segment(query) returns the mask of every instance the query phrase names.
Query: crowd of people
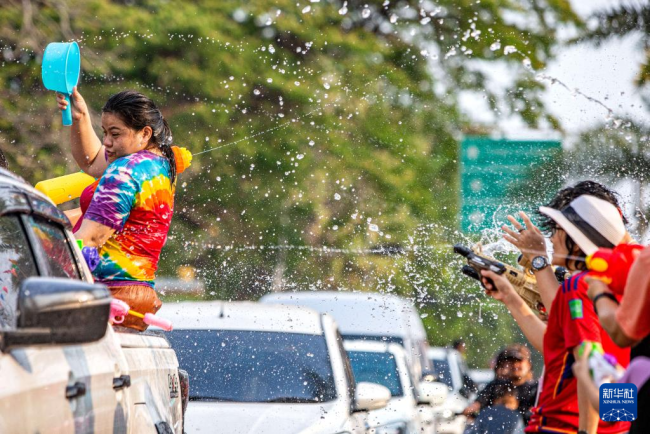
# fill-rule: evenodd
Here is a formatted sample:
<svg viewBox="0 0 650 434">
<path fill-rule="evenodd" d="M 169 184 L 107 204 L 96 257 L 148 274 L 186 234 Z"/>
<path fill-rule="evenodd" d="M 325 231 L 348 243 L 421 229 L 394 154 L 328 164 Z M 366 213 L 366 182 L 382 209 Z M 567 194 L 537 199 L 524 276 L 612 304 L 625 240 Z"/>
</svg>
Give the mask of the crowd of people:
<svg viewBox="0 0 650 434">
<path fill-rule="evenodd" d="M 487 294 L 505 305 L 533 347 L 543 354 L 544 368 L 533 405 L 531 398 L 532 382 L 521 373 L 526 371 L 527 348 L 506 348 L 497 359 L 495 370 L 496 378 L 479 395 L 476 401 L 466 411 L 467 415 L 479 413 L 474 424 L 468 429 L 470 433 L 518 432 L 509 411 L 519 411 L 526 432 L 559 433 L 650 433 L 650 405 L 650 302 L 650 249 L 639 247 L 638 256 L 634 259 L 622 294 L 613 292 L 606 281 L 593 275 L 587 267 L 588 259 L 601 248 L 611 248 L 635 242 L 625 228 L 626 222 L 618 196 L 604 185 L 591 181 L 584 181 L 562 190 L 545 206 L 539 208 L 540 226 L 536 227 L 525 213 L 520 213 L 519 218 L 508 216 L 511 226 L 503 226 L 504 238 L 516 246 L 530 263 L 548 316 L 542 319 L 526 304 L 504 276 L 486 270 L 482 271 L 482 282 Z M 589 366 L 591 343 L 602 350 L 626 374 L 614 381 L 636 384 L 638 391 L 638 417 L 632 422 L 606 422 L 598 417 L 599 393 Z M 566 267 L 572 274 L 562 282 L 558 282 L 552 266 Z M 545 236 L 549 236 L 553 249 L 551 261 L 547 258 Z"/>
</svg>

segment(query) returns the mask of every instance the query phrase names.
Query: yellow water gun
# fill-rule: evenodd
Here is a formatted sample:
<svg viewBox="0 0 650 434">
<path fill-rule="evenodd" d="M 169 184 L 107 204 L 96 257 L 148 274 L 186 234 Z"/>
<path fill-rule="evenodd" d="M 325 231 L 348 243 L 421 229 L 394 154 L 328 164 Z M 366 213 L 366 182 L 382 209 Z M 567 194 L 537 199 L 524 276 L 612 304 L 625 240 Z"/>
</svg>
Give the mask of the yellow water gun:
<svg viewBox="0 0 650 434">
<path fill-rule="evenodd" d="M 42 181 L 35 185 L 36 189 L 48 197 L 57 205 L 61 204 L 79 197 L 85 189 L 95 181 L 95 178 L 82 172 L 79 172 Z"/>
<path fill-rule="evenodd" d="M 36 184 L 35 188 L 39 191 L 47 196 L 57 205 L 61 204 L 80 197 L 83 191 L 97 179 L 83 172 L 79 172 L 42 181 Z M 175 156 L 177 173 L 179 174 L 185 171 L 191 165 L 192 155 L 188 149 L 175 146 L 171 146 Z"/>
</svg>

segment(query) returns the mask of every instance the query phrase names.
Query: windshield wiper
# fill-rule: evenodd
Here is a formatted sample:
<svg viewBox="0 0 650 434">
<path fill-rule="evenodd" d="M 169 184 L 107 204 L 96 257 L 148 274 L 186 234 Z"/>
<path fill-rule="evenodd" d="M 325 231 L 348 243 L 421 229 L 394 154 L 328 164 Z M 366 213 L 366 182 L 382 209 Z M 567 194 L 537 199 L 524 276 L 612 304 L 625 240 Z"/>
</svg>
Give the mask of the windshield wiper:
<svg viewBox="0 0 650 434">
<path fill-rule="evenodd" d="M 196 401 L 217 402 L 240 402 L 239 400 L 235 399 L 219 397 L 203 396 L 190 396 L 188 401 Z"/>
<path fill-rule="evenodd" d="M 278 397 L 280 398 L 276 398 L 263 402 L 276 403 L 316 403 L 321 402 L 321 401 L 315 398 L 309 398 L 289 397 Z"/>
</svg>

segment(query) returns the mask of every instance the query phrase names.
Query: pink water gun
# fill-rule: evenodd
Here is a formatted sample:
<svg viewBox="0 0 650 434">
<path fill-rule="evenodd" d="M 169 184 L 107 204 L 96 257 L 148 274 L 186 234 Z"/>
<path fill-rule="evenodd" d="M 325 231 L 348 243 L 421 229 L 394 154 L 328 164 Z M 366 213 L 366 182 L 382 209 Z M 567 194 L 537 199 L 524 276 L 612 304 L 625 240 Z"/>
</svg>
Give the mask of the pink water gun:
<svg viewBox="0 0 650 434">
<path fill-rule="evenodd" d="M 166 331 L 172 331 L 173 327 L 171 321 L 158 317 L 151 313 L 142 314 L 138 312 L 131 310 L 129 305 L 125 302 L 114 298 L 111 302 L 110 322 L 114 324 L 121 324 L 127 315 L 132 315 L 142 319 L 145 324 L 158 327 Z"/>
</svg>

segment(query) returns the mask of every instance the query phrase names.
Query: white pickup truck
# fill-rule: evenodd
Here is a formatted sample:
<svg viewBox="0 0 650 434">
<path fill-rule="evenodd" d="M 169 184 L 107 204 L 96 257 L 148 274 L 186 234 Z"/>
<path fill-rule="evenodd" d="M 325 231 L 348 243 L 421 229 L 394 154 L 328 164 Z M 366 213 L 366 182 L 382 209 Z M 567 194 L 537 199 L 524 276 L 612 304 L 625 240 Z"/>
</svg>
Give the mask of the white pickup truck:
<svg viewBox="0 0 650 434">
<path fill-rule="evenodd" d="M 186 372 L 180 371 L 176 355 L 163 335 L 152 332 L 138 333 L 109 326 L 110 294 L 106 287 L 95 284 L 71 233 L 69 221 L 47 198 L 10 173 L 0 169 L 0 433 L 183 433 L 183 410 L 187 402 L 189 385 Z"/>
</svg>

